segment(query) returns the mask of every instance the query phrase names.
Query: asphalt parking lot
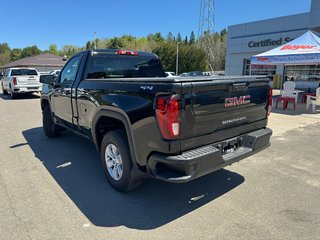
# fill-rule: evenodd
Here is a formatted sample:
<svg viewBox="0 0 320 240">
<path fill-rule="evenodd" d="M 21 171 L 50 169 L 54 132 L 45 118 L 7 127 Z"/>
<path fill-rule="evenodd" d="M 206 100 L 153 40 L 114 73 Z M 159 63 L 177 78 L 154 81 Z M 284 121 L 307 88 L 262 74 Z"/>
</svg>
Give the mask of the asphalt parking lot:
<svg viewBox="0 0 320 240">
<path fill-rule="evenodd" d="M 150 179 L 134 192 L 123 194 L 114 191 L 108 184 L 100 168 L 98 156 L 93 145 L 86 140 L 67 132 L 57 139 L 49 139 L 44 136 L 41 126 L 41 114 L 38 96 L 25 96 L 19 99 L 11 100 L 0 93 L 0 200 L 0 239 L 192 239 L 320 239 L 320 117 L 310 114 L 297 114 L 289 109 L 284 115 L 281 110 L 271 115 L 270 126 L 274 131 L 271 147 L 258 154 L 224 169 L 189 183 L 178 185 Z"/>
</svg>

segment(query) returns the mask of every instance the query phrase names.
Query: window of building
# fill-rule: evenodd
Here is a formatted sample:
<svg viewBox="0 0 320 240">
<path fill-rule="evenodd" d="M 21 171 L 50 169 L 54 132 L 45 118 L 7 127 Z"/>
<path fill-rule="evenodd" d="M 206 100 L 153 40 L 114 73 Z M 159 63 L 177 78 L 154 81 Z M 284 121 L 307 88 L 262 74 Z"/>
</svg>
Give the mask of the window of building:
<svg viewBox="0 0 320 240">
<path fill-rule="evenodd" d="M 286 80 L 297 81 L 320 81 L 320 65 L 292 65 L 290 66 L 285 66 L 285 78 Z"/>
<path fill-rule="evenodd" d="M 276 73 L 276 66 L 272 65 L 251 65 L 251 61 L 248 59 L 244 59 L 243 75 L 250 75 L 250 64 L 251 66 L 251 75 L 275 75 Z"/>
</svg>

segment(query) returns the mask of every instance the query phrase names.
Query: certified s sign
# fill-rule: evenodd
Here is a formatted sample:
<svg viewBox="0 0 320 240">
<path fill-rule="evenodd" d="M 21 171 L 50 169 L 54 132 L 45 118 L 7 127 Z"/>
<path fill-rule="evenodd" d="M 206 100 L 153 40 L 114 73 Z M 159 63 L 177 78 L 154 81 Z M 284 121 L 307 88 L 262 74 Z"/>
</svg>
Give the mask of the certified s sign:
<svg viewBox="0 0 320 240">
<path fill-rule="evenodd" d="M 246 95 L 246 96 L 235 97 L 231 98 L 226 98 L 225 101 L 225 107 L 229 107 L 241 105 L 248 104 L 251 102 L 251 97 L 250 95 Z"/>
</svg>

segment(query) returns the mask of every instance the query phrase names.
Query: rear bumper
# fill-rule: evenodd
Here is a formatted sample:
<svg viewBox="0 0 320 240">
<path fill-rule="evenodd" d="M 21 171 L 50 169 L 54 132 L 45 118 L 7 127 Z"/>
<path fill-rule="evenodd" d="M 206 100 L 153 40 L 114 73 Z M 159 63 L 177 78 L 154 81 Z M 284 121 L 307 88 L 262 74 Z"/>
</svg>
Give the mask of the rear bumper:
<svg viewBox="0 0 320 240">
<path fill-rule="evenodd" d="M 13 90 L 15 93 L 19 93 L 36 92 L 41 92 L 42 88 L 42 84 L 40 85 L 17 85 L 13 86 Z"/>
<path fill-rule="evenodd" d="M 219 147 L 224 142 L 220 142 L 205 146 L 199 148 L 184 152 L 180 155 L 172 156 L 157 153 L 152 155 L 149 159 L 148 166 L 150 173 L 155 177 L 162 180 L 172 182 L 180 183 L 189 181 L 215 171 L 233 163 L 239 161 L 256 153 L 270 146 L 270 138 L 272 134 L 272 130 L 268 128 L 264 128 L 238 137 L 242 139 L 240 147 L 234 152 L 222 155 Z"/>
</svg>

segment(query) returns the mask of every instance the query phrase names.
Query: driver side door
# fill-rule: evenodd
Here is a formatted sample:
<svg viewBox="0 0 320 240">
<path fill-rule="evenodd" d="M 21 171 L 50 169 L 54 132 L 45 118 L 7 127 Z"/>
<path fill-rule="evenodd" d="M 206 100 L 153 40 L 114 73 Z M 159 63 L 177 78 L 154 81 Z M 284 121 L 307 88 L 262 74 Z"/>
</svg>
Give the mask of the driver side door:
<svg viewBox="0 0 320 240">
<path fill-rule="evenodd" d="M 79 66 L 81 61 L 82 55 L 77 55 L 70 59 L 61 72 L 54 85 L 54 88 L 51 99 L 52 105 L 52 109 L 57 122 L 69 128 L 73 129 L 74 127 L 73 111 L 72 104 L 72 100 L 75 96 L 72 86 L 76 79 L 78 71 Z"/>
</svg>

